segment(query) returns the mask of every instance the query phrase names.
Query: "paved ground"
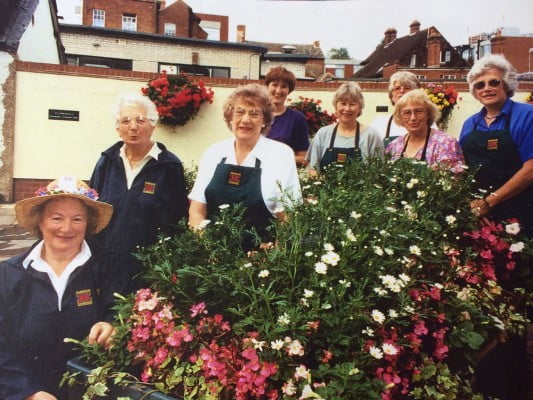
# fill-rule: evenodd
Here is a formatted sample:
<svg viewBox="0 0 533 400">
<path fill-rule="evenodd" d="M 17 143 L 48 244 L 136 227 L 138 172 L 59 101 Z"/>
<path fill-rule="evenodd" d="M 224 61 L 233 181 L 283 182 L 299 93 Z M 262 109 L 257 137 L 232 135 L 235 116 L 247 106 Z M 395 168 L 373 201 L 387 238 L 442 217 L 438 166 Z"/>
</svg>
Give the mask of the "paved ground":
<svg viewBox="0 0 533 400">
<path fill-rule="evenodd" d="M 22 252 L 33 244 L 36 239 L 22 228 L 18 226 L 15 218 L 14 209 L 12 204 L 0 204 L 0 261 L 4 260 L 12 256 Z"/>
</svg>

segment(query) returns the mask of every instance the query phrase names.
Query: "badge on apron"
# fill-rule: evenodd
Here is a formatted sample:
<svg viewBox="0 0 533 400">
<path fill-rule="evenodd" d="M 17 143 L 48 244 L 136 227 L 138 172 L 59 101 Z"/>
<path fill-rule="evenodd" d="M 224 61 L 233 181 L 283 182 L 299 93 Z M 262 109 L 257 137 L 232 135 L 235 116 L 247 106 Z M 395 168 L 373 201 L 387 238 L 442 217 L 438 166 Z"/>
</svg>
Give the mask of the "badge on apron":
<svg viewBox="0 0 533 400">
<path fill-rule="evenodd" d="M 489 139 L 487 142 L 487 150 L 498 150 L 498 139 Z"/>
<path fill-rule="evenodd" d="M 86 290 L 82 290 L 76 291 L 77 306 L 79 307 L 83 306 L 92 305 L 93 303 L 92 297 L 90 289 L 84 289 Z"/>
<path fill-rule="evenodd" d="M 230 185 L 236 186 L 240 186 L 241 183 L 242 173 L 237 171 L 229 171 L 227 183 Z"/>
<path fill-rule="evenodd" d="M 338 153 L 337 156 L 336 162 L 339 163 L 345 163 L 348 157 L 346 153 Z"/>
<path fill-rule="evenodd" d="M 152 182 L 145 181 L 143 191 L 143 193 L 148 194 L 154 194 L 155 192 L 156 183 Z"/>
</svg>

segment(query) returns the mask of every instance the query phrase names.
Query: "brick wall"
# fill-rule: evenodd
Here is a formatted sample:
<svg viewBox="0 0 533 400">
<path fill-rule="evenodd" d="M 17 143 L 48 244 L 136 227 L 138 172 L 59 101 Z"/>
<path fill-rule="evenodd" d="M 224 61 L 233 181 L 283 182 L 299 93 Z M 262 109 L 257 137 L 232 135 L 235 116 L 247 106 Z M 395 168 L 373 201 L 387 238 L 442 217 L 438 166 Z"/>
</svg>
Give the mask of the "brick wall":
<svg viewBox="0 0 533 400">
<path fill-rule="evenodd" d="M 183 37 L 203 39 L 207 39 L 207 34 L 199 26 L 200 18 L 195 15 L 190 7 L 184 2 L 179 0 L 159 12 L 159 16 L 158 29 L 158 33 L 163 34 L 164 32 L 164 23 L 174 23 L 176 26 L 176 36 Z"/>
<path fill-rule="evenodd" d="M 92 26 L 93 24 L 92 18 L 94 9 L 105 10 L 105 28 L 110 29 L 122 29 L 122 13 L 135 14 L 137 17 L 137 32 L 156 33 L 156 0 L 116 0 L 112 1 L 106 0 L 84 0 L 82 12 L 82 24 Z"/>
<path fill-rule="evenodd" d="M 197 16 L 203 21 L 212 21 L 220 23 L 220 36 L 219 40 L 222 41 L 227 42 L 229 37 L 228 33 L 229 31 L 229 18 L 228 16 L 208 14 L 196 13 Z"/>
<path fill-rule="evenodd" d="M 491 52 L 494 54 L 503 54 L 516 69 L 519 73 L 533 70 L 533 52 L 529 54 L 529 50 L 533 48 L 533 37 L 516 37 L 496 36 L 491 39 Z"/>
<path fill-rule="evenodd" d="M 132 60 L 134 71 L 153 72 L 158 72 L 158 63 L 182 64 L 192 64 L 194 52 L 199 53 L 199 65 L 210 66 L 230 67 L 230 78 L 242 78 L 247 77 L 258 78 L 257 72 L 259 68 L 257 53 L 250 50 L 201 44 L 197 45 L 183 45 L 164 40 L 134 39 L 114 37 L 107 35 L 90 35 L 64 31 L 61 35 L 66 54 L 83 55 L 114 58 Z"/>
<path fill-rule="evenodd" d="M 14 202 L 30 197 L 35 197 L 35 191 L 41 187 L 45 186 L 51 181 L 46 179 L 33 179 L 15 178 L 13 181 Z"/>
</svg>

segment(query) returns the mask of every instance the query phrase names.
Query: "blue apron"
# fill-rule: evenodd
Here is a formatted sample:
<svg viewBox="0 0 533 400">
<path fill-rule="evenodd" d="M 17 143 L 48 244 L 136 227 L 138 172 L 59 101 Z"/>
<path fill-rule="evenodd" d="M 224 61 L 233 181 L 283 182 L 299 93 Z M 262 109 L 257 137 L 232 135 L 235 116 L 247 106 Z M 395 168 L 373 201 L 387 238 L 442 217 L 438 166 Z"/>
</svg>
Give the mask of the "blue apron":
<svg viewBox="0 0 533 400">
<path fill-rule="evenodd" d="M 335 163 L 338 164 L 343 164 L 350 160 L 361 160 L 362 158 L 361 152 L 359 147 L 360 135 L 360 127 L 359 122 L 356 122 L 356 133 L 354 139 L 354 148 L 344 148 L 334 147 L 338 124 L 334 128 L 329 145 L 320 161 L 319 165 L 322 170 L 331 164 Z"/>
<path fill-rule="evenodd" d="M 477 170 L 475 176 L 478 187 L 489 192 L 496 190 L 504 184 L 523 166 L 518 149 L 510 133 L 511 108 L 506 120 L 504 129 L 484 131 L 478 129 L 479 121 L 474 125 L 474 129 L 465 137 L 462 147 L 466 162 L 469 167 Z M 531 185 L 521 193 L 490 209 L 489 215 L 497 221 L 502 221 L 512 218 L 517 218 L 523 229 L 523 233 L 531 237 L 533 233 L 533 186 Z"/>
<path fill-rule="evenodd" d="M 238 204 L 242 204 L 245 208 L 244 216 L 247 227 L 254 228 L 263 241 L 270 241 L 270 237 L 267 228 L 272 225 L 274 218 L 272 214 L 266 206 L 261 191 L 261 161 L 256 159 L 255 167 L 247 167 L 231 164 L 225 164 L 226 157 L 223 157 L 216 168 L 212 178 L 205 191 L 207 206 L 207 216 L 210 220 L 216 217 L 220 211 L 219 206 L 225 204 L 233 205 Z M 254 238 L 250 235 L 246 235 L 242 242 L 243 248 L 246 251 L 255 247 Z"/>
</svg>

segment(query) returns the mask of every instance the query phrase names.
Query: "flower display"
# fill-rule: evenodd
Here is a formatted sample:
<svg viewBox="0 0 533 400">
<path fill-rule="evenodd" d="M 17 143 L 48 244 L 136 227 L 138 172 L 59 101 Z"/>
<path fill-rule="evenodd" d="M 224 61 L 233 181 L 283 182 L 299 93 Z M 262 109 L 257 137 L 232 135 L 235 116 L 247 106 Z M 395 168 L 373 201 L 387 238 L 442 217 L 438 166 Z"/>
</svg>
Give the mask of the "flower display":
<svg viewBox="0 0 533 400">
<path fill-rule="evenodd" d="M 533 102 L 533 92 L 531 92 L 526 96 L 525 101 L 526 102 L 532 104 Z"/>
<path fill-rule="evenodd" d="M 206 102 L 212 103 L 214 95 L 213 90 L 205 87 L 204 81 L 192 82 L 186 74 L 172 75 L 167 75 L 164 70 L 160 77 L 152 80 L 148 82 L 147 87 L 141 89 L 142 93 L 147 96 L 155 103 L 161 122 L 165 124 L 174 125 L 185 125 L 188 121 L 196 116 L 199 111 L 202 104 Z"/>
<path fill-rule="evenodd" d="M 200 236 L 183 225 L 179 233 L 144 250 L 140 256 L 147 268 L 145 278 L 152 286 L 121 302 L 117 308 L 115 344 L 110 349 L 84 344 L 84 357 L 96 366 L 92 382 L 125 381 L 135 379 L 163 392 L 184 399 L 316 399 L 341 400 L 467 399 L 482 400 L 471 386 L 474 364 L 494 338 L 521 332 L 525 329 L 524 305 L 531 295 L 531 284 L 526 278 L 533 258 L 532 242 L 521 234 L 519 220 L 481 226 L 470 211 L 468 199 L 472 196 L 472 177 L 429 168 L 423 163 L 404 158 L 394 163 L 372 159 L 365 163 L 352 163 L 327 170 L 319 179 L 302 179 L 304 202 L 293 210 L 286 208 L 288 220 L 275 225 L 276 245 L 247 253 L 237 251 L 243 231 L 241 206 L 222 209 L 218 218 L 204 228 Z M 417 188 L 424 188 L 425 196 L 417 196 Z M 515 289 L 517 278 L 525 287 Z"/>
<path fill-rule="evenodd" d="M 322 110 L 321 104 L 321 100 L 299 96 L 297 100 L 291 102 L 288 107 L 301 112 L 305 117 L 307 121 L 309 136 L 312 138 L 321 127 L 334 123 L 337 119 L 334 114 L 329 114 L 326 110 Z"/>
<path fill-rule="evenodd" d="M 438 107 L 441 112 L 441 116 L 437 123 L 441 129 L 446 130 L 453 110 L 460 98 L 457 91 L 452 84 L 445 87 L 439 84 L 429 83 L 425 90 L 432 102 Z"/>
</svg>

